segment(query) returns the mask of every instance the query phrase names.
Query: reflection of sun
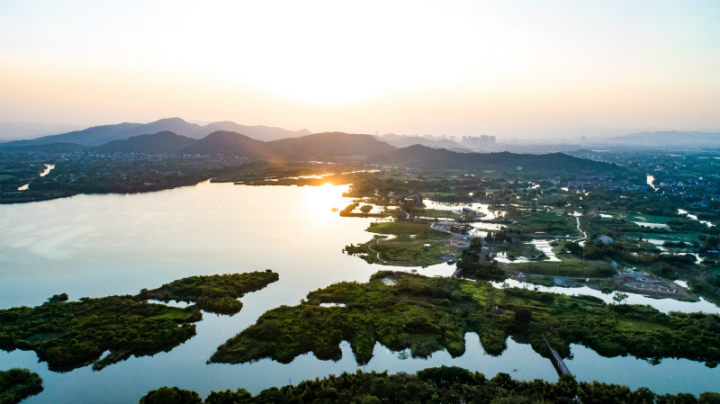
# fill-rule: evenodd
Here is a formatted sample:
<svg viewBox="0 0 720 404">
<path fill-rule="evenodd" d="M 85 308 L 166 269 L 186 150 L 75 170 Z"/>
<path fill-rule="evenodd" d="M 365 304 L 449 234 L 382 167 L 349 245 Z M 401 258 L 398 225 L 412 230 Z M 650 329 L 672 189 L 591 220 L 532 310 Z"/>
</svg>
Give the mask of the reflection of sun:
<svg viewBox="0 0 720 404">
<path fill-rule="evenodd" d="M 314 218 L 316 222 L 320 225 L 338 215 L 337 211 L 333 212 L 333 208 L 340 210 L 350 203 L 348 198 L 343 198 L 341 195 L 349 189 L 349 185 L 336 186 L 328 183 L 321 186 L 304 186 L 305 196 L 305 211 Z"/>
</svg>

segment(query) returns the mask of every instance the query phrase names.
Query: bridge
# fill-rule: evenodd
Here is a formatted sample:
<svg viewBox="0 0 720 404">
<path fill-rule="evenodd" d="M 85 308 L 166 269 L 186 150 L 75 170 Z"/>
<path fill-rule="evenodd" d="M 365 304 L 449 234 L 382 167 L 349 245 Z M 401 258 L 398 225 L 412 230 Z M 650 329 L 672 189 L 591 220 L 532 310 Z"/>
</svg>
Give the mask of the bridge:
<svg viewBox="0 0 720 404">
<path fill-rule="evenodd" d="M 551 354 L 551 359 L 556 370 L 560 376 L 567 375 L 572 375 L 572 374 L 567 366 L 564 362 L 562 358 L 555 349 L 551 346 L 549 342 L 543 334 L 543 338 Z"/>
</svg>

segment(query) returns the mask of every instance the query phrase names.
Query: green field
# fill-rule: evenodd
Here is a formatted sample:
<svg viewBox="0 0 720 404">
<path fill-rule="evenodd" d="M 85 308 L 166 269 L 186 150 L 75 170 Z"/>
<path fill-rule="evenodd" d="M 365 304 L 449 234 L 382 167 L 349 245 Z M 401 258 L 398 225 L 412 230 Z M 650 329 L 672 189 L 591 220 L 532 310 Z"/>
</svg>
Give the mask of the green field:
<svg viewBox="0 0 720 404">
<path fill-rule="evenodd" d="M 571 258 L 566 258 L 559 262 L 541 261 L 526 262 L 514 264 L 504 264 L 508 267 L 521 272 L 532 274 L 556 276 L 585 277 L 608 277 L 613 276 L 616 272 L 609 263 L 602 261 L 587 261 Z"/>
<path fill-rule="evenodd" d="M 462 219 L 462 215 L 459 214 L 450 210 L 428 209 L 423 209 L 417 213 L 417 216 L 436 218 Z"/>
</svg>

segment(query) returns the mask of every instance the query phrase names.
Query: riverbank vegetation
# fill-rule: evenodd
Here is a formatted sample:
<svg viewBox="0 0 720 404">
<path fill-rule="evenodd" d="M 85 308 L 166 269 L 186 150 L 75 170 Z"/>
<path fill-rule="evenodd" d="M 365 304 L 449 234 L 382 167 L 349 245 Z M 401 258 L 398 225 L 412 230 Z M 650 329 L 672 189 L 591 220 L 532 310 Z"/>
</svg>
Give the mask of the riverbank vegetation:
<svg viewBox="0 0 720 404">
<path fill-rule="evenodd" d="M 276 308 L 263 314 L 256 323 L 221 345 L 210 360 L 215 362 L 241 363 L 268 357 L 286 363 L 305 352 L 312 352 L 321 360 L 337 360 L 341 358 L 340 341 L 349 341 L 357 362 L 362 365 L 370 360 L 376 341 L 395 351 L 409 349 L 413 356 L 426 357 L 435 351 L 445 348 L 453 356 L 460 356 L 465 350 L 465 332 L 477 332 L 485 350 L 492 355 L 499 355 L 505 349 L 508 336 L 519 342 L 529 343 L 537 353 L 547 356 L 549 352 L 543 340 L 544 335 L 562 356 L 568 357 L 571 343 L 582 344 L 605 356 L 633 355 L 642 358 L 656 359 L 668 357 L 685 358 L 715 364 L 720 360 L 720 319 L 717 315 L 675 313 L 663 314 L 648 306 L 628 305 L 609 305 L 596 298 L 559 295 L 514 288 L 498 289 L 486 282 L 475 282 L 453 278 L 429 278 L 410 273 L 381 271 L 375 274 L 368 283 L 343 282 L 310 293 L 301 305 Z M 322 307 L 319 303 L 343 303 L 338 307 Z"/>
<path fill-rule="evenodd" d="M 278 273 L 268 270 L 250 273 L 188 277 L 164 285 L 155 290 L 144 290 L 137 296 L 124 295 L 99 298 L 82 298 L 78 301 L 69 301 L 66 294 L 55 295 L 42 305 L 35 307 L 16 307 L 0 311 L 0 349 L 9 350 L 19 349 L 35 351 L 39 359 L 48 363 L 50 369 L 56 371 L 68 371 L 91 363 L 96 371 L 132 356 L 150 355 L 171 349 L 195 335 L 195 323 L 202 319 L 201 309 L 217 313 L 234 314 L 242 308 L 242 304 L 238 299 L 246 293 L 259 290 L 279 279 Z M 180 308 L 148 302 L 147 298 L 166 301 L 174 300 L 197 303 L 185 308 Z"/>
<path fill-rule="evenodd" d="M 194 322 L 201 320 L 201 314 L 197 307 L 179 308 L 150 303 L 133 296 L 112 296 L 101 298 L 84 298 L 74 302 L 49 302 L 33 308 L 18 307 L 0 311 L 0 348 L 7 350 L 19 349 L 35 351 L 41 361 L 47 362 L 51 370 L 66 371 L 92 363 L 94 369 L 100 369 L 110 364 L 123 360 L 132 355 L 138 356 L 149 355 L 168 350 L 195 335 Z"/>
<path fill-rule="evenodd" d="M 221 314 L 234 314 L 242 310 L 242 303 L 239 299 L 247 293 L 263 289 L 269 284 L 278 280 L 280 275 L 270 270 L 252 272 L 220 275 L 198 276 L 188 277 L 165 284 L 159 288 L 151 290 L 142 290 L 138 297 L 145 299 L 152 299 L 167 302 L 172 300 L 190 303 L 196 303 L 199 308 L 205 311 Z"/>
<path fill-rule="evenodd" d="M 38 374 L 25 369 L 11 369 L 6 371 L 0 371 L 0 404 L 15 404 L 30 396 L 38 394 L 43 390 L 42 384 L 42 380 Z"/>
<path fill-rule="evenodd" d="M 645 388 L 633 390 L 626 386 L 593 382 L 578 382 L 571 376 L 563 376 L 556 383 L 539 380 L 527 381 L 514 380 L 508 374 L 500 373 L 492 378 L 486 378 L 483 374 L 456 367 L 443 367 L 423 369 L 415 374 L 400 373 L 394 374 L 371 372 L 344 373 L 338 376 L 332 375 L 322 379 L 304 381 L 295 386 L 274 387 L 262 391 L 254 396 L 245 390 L 212 392 L 204 400 L 205 404 L 302 403 L 448 403 L 553 403 L 564 404 L 574 402 L 589 404 L 621 403 L 634 404 L 658 403 L 709 404 L 717 403 L 720 397 L 717 393 L 703 393 L 697 398 L 690 394 L 664 395 L 656 394 Z M 204 403 L 197 392 L 167 387 L 163 387 L 149 392 L 140 400 L 140 404 L 198 404 Z"/>
</svg>

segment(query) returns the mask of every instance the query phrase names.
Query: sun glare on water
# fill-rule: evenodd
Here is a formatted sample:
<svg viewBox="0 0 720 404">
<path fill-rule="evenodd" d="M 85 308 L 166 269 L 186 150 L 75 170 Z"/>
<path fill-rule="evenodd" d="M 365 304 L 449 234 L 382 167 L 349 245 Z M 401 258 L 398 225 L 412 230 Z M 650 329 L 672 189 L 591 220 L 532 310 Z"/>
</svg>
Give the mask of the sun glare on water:
<svg viewBox="0 0 720 404">
<path fill-rule="evenodd" d="M 342 185 L 338 186 L 327 183 L 321 186 L 304 186 L 304 203 L 305 209 L 314 219 L 318 226 L 323 226 L 339 214 L 337 213 L 352 201 L 348 198 L 343 198 L 342 194 L 348 191 L 350 185 Z"/>
</svg>

